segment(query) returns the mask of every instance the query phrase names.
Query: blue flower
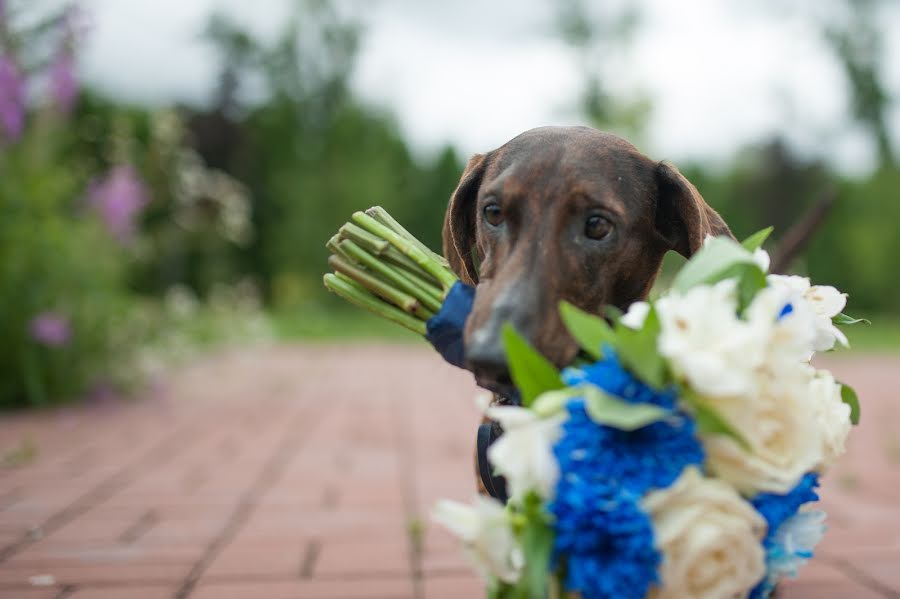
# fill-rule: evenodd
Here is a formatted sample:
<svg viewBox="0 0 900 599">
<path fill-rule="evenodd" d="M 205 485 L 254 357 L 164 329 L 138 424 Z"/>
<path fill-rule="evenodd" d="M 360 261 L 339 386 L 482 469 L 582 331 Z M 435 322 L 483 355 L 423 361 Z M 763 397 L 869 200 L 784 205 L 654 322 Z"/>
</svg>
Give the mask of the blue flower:
<svg viewBox="0 0 900 599">
<path fill-rule="evenodd" d="M 563 426 L 563 435 L 554 447 L 562 476 L 574 475 L 589 484 L 605 483 L 625 488 L 640 496 L 649 490 L 669 487 L 687 465 L 704 463 L 703 447 L 694 435 L 695 427 L 693 420 L 683 414 L 675 412 L 668 418 L 633 431 L 624 431 L 597 423 L 587 414 L 583 399 L 573 399 L 567 406 L 570 416 Z"/>
<path fill-rule="evenodd" d="M 766 558 L 767 575 L 751 592 L 750 599 L 767 599 L 779 581 L 785 576 L 796 577 L 801 566 L 814 556 L 814 549 L 825 533 L 825 513 L 821 511 L 799 512 L 781 524 L 768 544 Z"/>
<path fill-rule="evenodd" d="M 635 377 L 621 365 L 615 353 L 609 346 L 604 346 L 605 358 L 583 368 L 567 368 L 562 375 L 564 382 L 571 387 L 586 383 L 594 385 L 606 392 L 630 403 L 647 403 L 670 409 L 674 408 L 676 397 L 675 389 L 659 391 L 647 385 Z"/>
<path fill-rule="evenodd" d="M 555 518 L 554 565 L 564 560 L 565 574 L 564 585 L 568 591 L 578 591 L 584 599 L 607 599 L 645 596 L 650 585 L 659 582 L 658 572 L 661 556 L 655 547 L 652 524 L 649 517 L 638 507 L 636 495 L 620 487 L 586 480 L 574 473 L 563 477 L 558 485 L 556 497 L 549 507 Z"/>
<path fill-rule="evenodd" d="M 751 499 L 751 503 L 765 519 L 768 525 L 768 532 L 765 541 L 768 544 L 774 536 L 779 527 L 788 519 L 795 515 L 801 506 L 810 502 L 818 501 L 819 497 L 815 490 L 819 486 L 818 473 L 807 473 L 800 481 L 797 486 L 786 494 L 760 493 Z"/>
<path fill-rule="evenodd" d="M 767 575 L 751 592 L 750 599 L 767 599 L 780 578 L 787 574 L 796 573 L 796 569 L 812 556 L 812 548 L 821 536 L 821 520 L 814 513 L 806 514 L 798 514 L 799 507 L 807 503 L 817 501 L 819 497 L 815 490 L 819 483 L 817 473 L 807 473 L 801 480 L 796 487 L 786 494 L 761 493 L 751 499 L 751 503 L 767 522 L 768 530 L 763 544 L 766 551 Z M 818 537 L 804 529 L 819 530 Z M 796 541 L 800 538 L 806 539 L 805 543 Z M 785 539 L 792 539 L 787 544 Z"/>
</svg>

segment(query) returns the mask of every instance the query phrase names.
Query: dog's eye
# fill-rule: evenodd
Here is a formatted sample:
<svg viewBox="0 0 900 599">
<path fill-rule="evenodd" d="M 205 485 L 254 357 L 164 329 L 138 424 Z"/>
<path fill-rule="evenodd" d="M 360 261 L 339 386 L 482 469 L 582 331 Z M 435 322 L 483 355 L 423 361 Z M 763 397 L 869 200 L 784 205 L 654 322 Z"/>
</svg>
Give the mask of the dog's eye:
<svg viewBox="0 0 900 599">
<path fill-rule="evenodd" d="M 503 221 L 503 215 L 502 210 L 498 204 L 494 203 L 491 203 L 484 206 L 483 211 L 485 220 L 492 226 L 499 226 Z"/>
<path fill-rule="evenodd" d="M 612 225 L 608 219 L 598 215 L 593 215 L 588 218 L 585 224 L 585 236 L 591 239 L 597 240 L 601 240 L 608 236 L 612 229 Z"/>
</svg>

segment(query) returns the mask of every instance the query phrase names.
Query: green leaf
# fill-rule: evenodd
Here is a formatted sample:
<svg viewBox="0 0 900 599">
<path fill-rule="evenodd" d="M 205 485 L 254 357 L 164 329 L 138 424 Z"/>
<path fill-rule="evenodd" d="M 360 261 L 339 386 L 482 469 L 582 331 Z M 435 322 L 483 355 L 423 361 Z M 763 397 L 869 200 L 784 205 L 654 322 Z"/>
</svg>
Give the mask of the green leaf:
<svg viewBox="0 0 900 599">
<path fill-rule="evenodd" d="M 563 300 L 559 306 L 560 314 L 564 324 L 569 332 L 583 350 L 596 359 L 603 358 L 602 347 L 607 344 L 615 346 L 616 337 L 612 329 L 603 318 L 588 313 Z"/>
<path fill-rule="evenodd" d="M 588 414 L 595 422 L 616 428 L 625 431 L 633 431 L 663 419 L 670 413 L 666 410 L 656 405 L 643 403 L 631 403 L 616 398 L 606 393 L 594 385 L 585 385 L 581 387 L 585 403 L 585 407 Z"/>
<path fill-rule="evenodd" d="M 752 448 L 747 440 L 725 419 L 713 408 L 701 400 L 694 393 L 687 392 L 682 395 L 689 403 L 693 411 L 698 430 L 702 434 L 720 434 L 731 438 L 746 451 L 751 451 Z"/>
<path fill-rule="evenodd" d="M 728 269 L 733 267 L 737 264 L 754 264 L 752 254 L 735 241 L 722 237 L 716 237 L 707 242 L 685 265 L 676 276 L 673 282 L 673 288 L 682 293 L 695 286 L 721 280 L 721 274 Z"/>
<path fill-rule="evenodd" d="M 554 538 L 553 531 L 543 510 L 542 502 L 534 493 L 530 493 L 525 499 L 523 506 L 523 514 L 525 518 L 525 524 L 521 534 L 521 543 L 526 565 L 524 572 L 516 586 L 517 596 L 532 599 L 546 599 L 549 579 L 550 561 Z"/>
<path fill-rule="evenodd" d="M 752 252 L 761 247 L 771 234 L 773 231 L 774 227 L 770 226 L 755 233 L 746 238 L 741 244 L 748 251 Z"/>
<path fill-rule="evenodd" d="M 756 263 L 740 263 L 734 265 L 715 275 L 708 281 L 709 285 L 726 279 L 735 278 L 738 282 L 738 301 L 739 311 L 743 311 L 750 304 L 757 293 L 767 285 L 766 276 L 762 269 Z"/>
<path fill-rule="evenodd" d="M 534 400 L 544 392 L 561 388 L 565 386 L 556 367 L 530 345 L 508 322 L 502 328 L 502 340 L 506 354 L 512 379 L 522 396 L 522 403 L 524 407 L 529 407 Z"/>
<path fill-rule="evenodd" d="M 851 410 L 850 418 L 852 425 L 858 425 L 860 420 L 861 413 L 861 409 L 858 396 L 854 389 L 848 385 L 841 383 L 841 398 L 843 402 L 849 405 Z"/>
<path fill-rule="evenodd" d="M 488 599 L 513 599 L 516 597 L 515 590 L 513 586 L 498 579 L 493 577 L 489 581 L 486 595 Z"/>
<path fill-rule="evenodd" d="M 581 393 L 580 389 L 576 387 L 572 387 L 544 392 L 532 403 L 531 407 L 532 411 L 542 418 L 546 418 L 555 414 L 563 410 L 568 401 L 575 397 L 579 397 Z"/>
<path fill-rule="evenodd" d="M 651 307 L 641 329 L 636 330 L 626 326 L 620 320 L 616 322 L 615 329 L 617 344 L 615 348 L 623 365 L 645 383 L 656 388 L 661 388 L 666 385 L 667 375 L 666 363 L 659 354 L 657 347 L 657 342 L 661 327 L 655 307 Z"/>
<path fill-rule="evenodd" d="M 862 319 L 854 318 L 844 313 L 840 313 L 832 319 L 833 323 L 836 325 L 852 325 L 860 323 L 869 325 L 872 323 L 867 319 Z"/>
</svg>

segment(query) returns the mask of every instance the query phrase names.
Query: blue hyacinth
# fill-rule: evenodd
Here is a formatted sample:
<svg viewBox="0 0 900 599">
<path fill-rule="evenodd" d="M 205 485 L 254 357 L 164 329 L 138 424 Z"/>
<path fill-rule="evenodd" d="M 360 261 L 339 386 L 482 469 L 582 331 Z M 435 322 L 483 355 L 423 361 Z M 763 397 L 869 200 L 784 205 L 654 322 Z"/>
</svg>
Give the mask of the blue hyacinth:
<svg viewBox="0 0 900 599">
<path fill-rule="evenodd" d="M 587 413 L 583 399 L 573 399 L 568 405 L 569 418 L 563 426 L 563 435 L 553 448 L 562 474 L 575 473 L 584 481 L 592 483 L 605 483 L 622 487 L 638 495 L 642 495 L 649 490 L 665 488 L 675 481 L 686 466 L 704 463 L 703 447 L 695 436 L 695 424 L 688 416 L 676 412 L 666 419 L 633 431 L 625 431 L 596 423 Z"/>
<path fill-rule="evenodd" d="M 765 541 L 767 544 L 771 540 L 782 523 L 797 513 L 800 507 L 807 503 L 818 501 L 819 497 L 815 490 L 819 486 L 818 473 L 807 473 L 800 481 L 797 486 L 786 494 L 760 493 L 751 499 L 751 503 L 757 511 L 761 514 L 768 524 L 768 531 Z"/>
<path fill-rule="evenodd" d="M 800 481 L 797 486 L 786 494 L 760 493 L 751 499 L 751 503 L 767 522 L 768 528 L 763 544 L 767 557 L 767 563 L 770 570 L 774 562 L 785 561 L 785 548 L 779 546 L 775 538 L 780 527 L 788 520 L 797 514 L 801 506 L 807 503 L 818 501 L 819 497 L 815 490 L 819 483 L 817 473 L 808 473 Z M 767 573 L 766 577 L 754 588 L 749 596 L 750 599 L 767 599 L 777 583 L 777 577 Z M 798 555 L 796 557 L 808 559 L 813 555 Z"/>
<path fill-rule="evenodd" d="M 655 547 L 651 520 L 637 505 L 638 496 L 618 486 L 587 481 L 574 472 L 563 475 L 557 487 L 556 499 L 548 506 L 555 519 L 554 564 L 564 560 L 565 574 L 564 584 L 567 591 L 578 591 L 584 599 L 618 599 L 622 597 L 643 597 L 651 585 L 659 582 L 657 570 L 662 557 Z"/>
<path fill-rule="evenodd" d="M 564 382 L 571 387 L 586 383 L 592 384 L 609 394 L 631 403 L 646 403 L 656 405 L 668 409 L 674 408 L 677 396 L 673 388 L 660 391 L 653 388 L 638 379 L 623 367 L 614 351 L 608 346 L 604 346 L 604 359 L 582 368 L 567 368 L 562 375 Z"/>
</svg>

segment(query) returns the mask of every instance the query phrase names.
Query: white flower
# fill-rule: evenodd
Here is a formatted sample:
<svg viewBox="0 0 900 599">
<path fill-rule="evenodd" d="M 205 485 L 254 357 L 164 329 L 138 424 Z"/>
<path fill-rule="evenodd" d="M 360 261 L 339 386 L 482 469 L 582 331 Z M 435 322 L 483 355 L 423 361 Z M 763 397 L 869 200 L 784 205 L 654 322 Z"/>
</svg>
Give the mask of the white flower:
<svg viewBox="0 0 900 599">
<path fill-rule="evenodd" d="M 767 337 L 764 359 L 764 365 L 770 373 L 776 373 L 784 367 L 792 368 L 797 363 L 808 362 L 815 350 L 815 343 L 817 332 L 816 318 L 808 304 L 788 289 L 781 287 L 766 287 L 757 293 L 746 312 L 747 322 L 761 335 Z"/>
<path fill-rule="evenodd" d="M 784 576 L 796 577 L 799 569 L 812 557 L 816 546 L 824 535 L 826 528 L 824 523 L 826 516 L 825 512 L 820 510 L 800 512 L 783 522 L 776 532 L 773 538 L 773 548 L 769 550 L 767 557 L 767 584 L 773 588 Z"/>
<path fill-rule="evenodd" d="M 492 406 L 485 412 L 488 417 L 499 422 L 505 433 L 488 448 L 487 456 L 496 471 L 505 477 L 510 498 L 520 498 L 530 491 L 536 491 L 542 498 L 552 499 L 559 474 L 558 464 L 552 450 L 554 444 L 562 433 L 561 425 L 567 417 L 564 413 L 543 419 L 529 409 L 513 406 Z"/>
<path fill-rule="evenodd" d="M 673 293 L 661 298 L 656 305 L 661 325 L 659 352 L 669 360 L 675 373 L 686 380 L 691 387 L 702 394 L 716 396 L 746 396 L 754 391 L 756 384 L 755 370 L 762 360 L 766 341 L 765 332 L 737 318 L 736 281 L 726 280 L 711 286 L 695 286 L 683 294 Z"/>
<path fill-rule="evenodd" d="M 722 397 L 709 399 L 709 403 L 743 438 L 750 445 L 747 450 L 730 437 L 718 434 L 700 436 L 707 454 L 707 464 L 711 472 L 726 481 L 743 494 L 749 496 L 759 492 L 786 493 L 792 489 L 804 474 L 816 468 L 822 458 L 822 445 L 819 427 L 815 417 L 816 408 L 809 393 L 809 367 L 798 363 L 792 372 L 785 370 L 777 377 L 759 377 L 758 393 L 748 397 Z"/>
<path fill-rule="evenodd" d="M 837 341 L 846 347 L 848 343 L 846 336 L 833 323 L 832 319 L 843 311 L 846 305 L 847 295 L 830 286 L 812 286 L 808 278 L 797 276 L 769 275 L 767 279 L 769 285 L 789 291 L 795 301 L 803 300 L 814 315 L 816 327 L 816 335 L 813 345 L 814 351 L 826 351 L 832 349 Z"/>
<path fill-rule="evenodd" d="M 837 383 L 828 371 L 820 371 L 809 382 L 808 391 L 812 403 L 815 407 L 815 419 L 822 445 L 822 459 L 817 469 L 822 470 L 829 466 L 846 451 L 846 442 L 852 427 L 850 419 L 851 407 L 843 401 L 841 395 L 841 385 Z"/>
<path fill-rule="evenodd" d="M 761 248 L 757 248 L 753 253 L 753 260 L 760 268 L 764 272 L 768 272 L 770 265 L 771 260 L 769 255 L 766 251 Z"/>
<path fill-rule="evenodd" d="M 627 312 L 622 316 L 621 321 L 623 325 L 636 330 L 641 328 L 650 310 L 650 304 L 647 302 L 639 301 L 631 304 Z"/>
<path fill-rule="evenodd" d="M 661 584 L 648 594 L 649 599 L 718 599 L 744 596 L 765 574 L 765 557 L 761 542 L 767 526 L 762 517 L 725 482 L 703 477 L 696 468 L 690 466 L 670 488 L 650 493 L 641 503 L 652 519 L 657 545 L 664 557 L 660 568 Z"/>
<path fill-rule="evenodd" d="M 507 583 L 515 583 L 524 564 L 523 554 L 515 539 L 506 510 L 499 501 L 482 496 L 476 496 L 473 506 L 449 500 L 441 500 L 432 511 L 432 519 L 442 525 L 461 540 L 470 559 L 485 577 L 494 576 Z"/>
</svg>

